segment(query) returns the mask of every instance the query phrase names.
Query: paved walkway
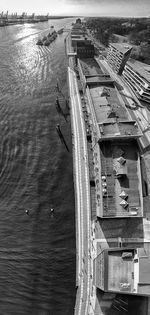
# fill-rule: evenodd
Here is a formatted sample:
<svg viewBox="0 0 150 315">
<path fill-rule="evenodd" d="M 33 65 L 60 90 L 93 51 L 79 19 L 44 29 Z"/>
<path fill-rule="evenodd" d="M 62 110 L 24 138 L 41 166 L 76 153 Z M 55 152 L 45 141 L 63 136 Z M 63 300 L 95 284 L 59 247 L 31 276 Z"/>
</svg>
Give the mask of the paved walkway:
<svg viewBox="0 0 150 315">
<path fill-rule="evenodd" d="M 72 125 L 74 136 L 74 150 L 75 158 L 74 156 L 75 165 L 74 163 L 75 169 L 74 168 L 76 184 L 75 184 L 77 191 L 77 205 L 76 209 L 78 218 L 78 228 L 77 226 L 78 234 L 78 268 L 78 281 L 79 285 L 77 293 L 76 303 L 75 310 L 75 314 L 81 315 L 94 314 L 94 305 L 93 290 L 92 281 L 93 275 L 91 253 L 91 206 L 90 197 L 89 174 L 88 158 L 87 145 L 86 134 L 81 102 L 80 97 L 78 90 L 77 81 L 75 73 L 70 67 L 68 70 L 69 77 L 69 81 L 71 104 Z"/>
</svg>

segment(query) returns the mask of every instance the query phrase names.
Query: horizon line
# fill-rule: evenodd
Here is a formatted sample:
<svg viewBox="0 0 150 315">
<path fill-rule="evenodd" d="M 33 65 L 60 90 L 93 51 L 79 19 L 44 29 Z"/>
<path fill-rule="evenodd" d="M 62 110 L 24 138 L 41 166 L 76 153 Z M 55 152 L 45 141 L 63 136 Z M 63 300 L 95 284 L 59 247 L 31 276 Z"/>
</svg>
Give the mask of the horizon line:
<svg viewBox="0 0 150 315">
<path fill-rule="evenodd" d="M 4 16 L 8 11 L 8 15 L 12 15 L 17 13 L 18 15 L 22 15 L 24 13 L 28 15 L 36 14 L 35 15 L 35 16 L 39 15 L 48 16 L 50 20 L 50 17 L 69 17 L 67 18 L 76 17 L 83 17 L 81 18 L 87 17 L 92 18 L 105 17 L 122 18 L 150 18 L 150 15 L 146 16 L 147 15 L 125 15 L 127 16 L 123 15 L 124 16 L 120 15 L 84 15 L 74 14 L 76 15 L 69 13 L 71 14 L 66 13 L 62 14 L 51 14 L 51 15 L 48 13 L 36 13 L 34 12 L 30 13 L 24 12 L 20 13 L 14 12 L 9 13 L 9 10 L 5 10 L 7 11 L 1 11 L 0 14 L 0 16 L 3 12 Z"/>
</svg>

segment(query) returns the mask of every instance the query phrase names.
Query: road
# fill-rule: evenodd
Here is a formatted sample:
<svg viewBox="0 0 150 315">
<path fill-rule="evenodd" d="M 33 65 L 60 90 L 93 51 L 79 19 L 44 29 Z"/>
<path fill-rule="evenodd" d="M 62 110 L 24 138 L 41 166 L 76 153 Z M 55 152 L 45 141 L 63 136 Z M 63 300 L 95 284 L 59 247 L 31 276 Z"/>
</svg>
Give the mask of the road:
<svg viewBox="0 0 150 315">
<path fill-rule="evenodd" d="M 87 144 L 85 127 L 80 96 L 78 90 L 77 81 L 75 73 L 71 68 L 68 68 L 69 83 L 70 93 L 71 113 L 72 121 L 72 129 L 74 142 L 74 146 L 73 150 L 74 158 L 75 185 L 76 193 L 76 212 L 77 217 L 76 224 L 78 224 L 77 231 L 77 247 L 78 259 L 77 266 L 78 287 L 76 300 L 75 313 L 79 315 L 90 314 L 90 315 L 94 314 L 94 309 L 93 282 L 93 274 L 92 245 L 91 241 L 92 237 L 91 232 L 91 212 L 89 172 L 88 159 Z"/>
</svg>

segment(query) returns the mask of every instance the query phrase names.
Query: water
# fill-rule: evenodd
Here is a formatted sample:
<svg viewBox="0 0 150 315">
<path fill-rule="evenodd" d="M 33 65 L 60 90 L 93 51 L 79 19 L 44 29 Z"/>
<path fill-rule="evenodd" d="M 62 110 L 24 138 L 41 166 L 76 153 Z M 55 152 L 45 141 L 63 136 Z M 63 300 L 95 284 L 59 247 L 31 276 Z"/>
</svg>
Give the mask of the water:
<svg viewBox="0 0 150 315">
<path fill-rule="evenodd" d="M 18 314 L 55 315 L 60 314 L 69 315 L 73 314 L 75 299 L 75 225 L 74 202 L 72 167 L 71 139 L 70 120 L 68 115 L 68 122 L 57 112 L 55 107 L 56 91 L 55 86 L 58 79 L 63 92 L 67 96 L 67 61 L 65 53 L 64 40 L 66 34 L 59 35 L 56 40 L 48 47 L 40 47 L 36 45 L 37 39 L 47 34 L 51 24 L 57 30 L 67 24 L 71 24 L 72 19 L 61 19 L 42 23 L 10 26 L 0 29 L 0 157 L 0 315 Z M 58 137 L 55 126 L 59 123 L 69 149 L 69 153 Z M 54 214 L 49 213 L 51 208 L 55 208 Z M 62 97 L 61 104 L 66 111 Z M 29 215 L 26 214 L 25 210 L 29 210 Z"/>
</svg>

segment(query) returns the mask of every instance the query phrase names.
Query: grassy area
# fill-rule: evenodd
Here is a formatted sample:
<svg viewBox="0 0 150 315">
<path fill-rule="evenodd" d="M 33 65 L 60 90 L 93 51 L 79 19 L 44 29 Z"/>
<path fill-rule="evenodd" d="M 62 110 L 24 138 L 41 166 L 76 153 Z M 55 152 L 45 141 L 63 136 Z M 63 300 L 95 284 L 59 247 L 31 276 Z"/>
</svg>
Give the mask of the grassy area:
<svg viewBox="0 0 150 315">
<path fill-rule="evenodd" d="M 90 30 L 93 36 L 104 45 L 107 47 L 110 42 L 117 42 L 121 43 L 126 42 L 132 45 L 133 47 L 132 53 L 131 57 L 140 61 L 150 64 L 150 18 L 122 18 L 102 17 L 97 18 L 87 18 L 86 21 L 87 26 Z"/>
</svg>

